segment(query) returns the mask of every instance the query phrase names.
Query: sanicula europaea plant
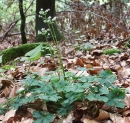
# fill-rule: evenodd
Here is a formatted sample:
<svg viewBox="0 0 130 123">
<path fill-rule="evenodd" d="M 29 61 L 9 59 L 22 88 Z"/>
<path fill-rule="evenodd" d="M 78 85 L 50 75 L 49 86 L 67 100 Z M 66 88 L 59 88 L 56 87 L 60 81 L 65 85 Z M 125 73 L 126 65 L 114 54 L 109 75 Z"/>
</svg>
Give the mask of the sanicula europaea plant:
<svg viewBox="0 0 130 123">
<path fill-rule="evenodd" d="M 61 54 L 60 50 L 58 46 L 58 42 L 56 36 L 53 25 L 55 23 L 56 17 L 53 18 L 52 19 L 50 15 L 47 19 L 47 15 L 46 17 L 47 13 L 51 10 L 48 9 L 44 11 L 43 10 L 42 8 L 39 13 L 40 14 L 39 17 L 41 17 L 43 19 L 44 23 L 47 23 L 49 28 L 48 29 L 42 28 L 40 32 L 39 30 L 39 33 L 45 36 L 47 42 L 48 40 L 48 38 L 51 34 L 54 44 L 55 44 L 58 55 L 58 57 L 60 61 L 60 65 L 64 76 L 65 76 L 64 68 L 61 56 Z M 50 47 L 51 49 L 51 46 Z"/>
<path fill-rule="evenodd" d="M 116 75 L 111 72 L 110 70 L 105 70 L 107 71 L 101 71 L 98 75 L 92 76 L 93 75 L 85 76 L 81 75 L 79 76 L 75 76 L 75 74 L 70 72 L 65 72 L 65 77 L 61 76 L 59 79 L 58 75 L 51 74 L 49 75 L 40 76 L 36 73 L 29 74 L 29 75 L 24 78 L 26 79 L 21 80 L 23 88 L 22 90 L 17 93 L 17 96 L 9 101 L 12 103 L 7 103 L 8 108 L 9 107 L 14 107 L 12 108 L 17 109 L 20 107 L 24 105 L 29 105 L 29 104 L 34 102 L 37 100 L 41 100 L 44 104 L 46 103 L 48 110 L 48 114 L 46 110 L 40 111 L 36 111 L 32 114 L 37 120 L 33 123 L 43 123 L 37 119 L 39 118 L 42 119 L 47 120 L 46 116 L 50 117 L 48 116 L 54 117 L 54 114 L 65 116 L 70 112 L 72 111 L 74 107 L 74 103 L 78 101 L 86 103 L 85 107 L 89 107 L 89 104 L 94 104 L 96 101 L 96 106 L 97 106 L 99 102 L 106 104 L 109 106 L 117 107 L 119 108 L 123 108 L 125 104 L 121 101 L 125 98 L 125 89 L 119 87 L 113 84 L 116 80 Z M 6 106 L 4 106 L 3 111 L 6 110 Z M 44 114 L 42 118 L 41 114 Z M 47 123 L 50 123 L 49 119 Z"/>
<path fill-rule="evenodd" d="M 0 105 L 0 113 L 2 113 L 11 108 L 17 109 L 22 106 L 27 106 L 31 103 L 33 103 L 38 100 L 39 100 L 44 104 L 46 104 L 48 111 L 45 108 L 45 110 L 41 107 L 40 106 L 40 111 L 37 110 L 33 112 L 33 116 L 36 120 L 32 123 L 49 123 L 54 119 L 55 115 L 65 116 L 74 109 L 74 103 L 78 101 L 82 102 L 86 102 L 86 107 L 88 107 L 92 104 L 102 102 L 107 105 L 115 107 L 122 108 L 124 107 L 124 103 L 122 101 L 125 97 L 125 89 L 121 88 L 120 88 L 113 83 L 116 81 L 116 75 L 114 74 L 109 70 L 101 71 L 98 75 L 92 76 L 93 75 L 85 76 L 81 75 L 77 76 L 73 73 L 69 72 L 65 72 L 63 67 L 63 63 L 62 63 L 60 51 L 58 47 L 58 43 L 55 37 L 55 32 L 54 34 L 53 29 L 51 33 L 55 44 L 58 51 L 58 58 L 60 59 L 60 63 L 62 67 L 63 73 L 60 73 L 60 78 L 58 74 L 46 74 L 40 77 L 38 73 L 29 73 L 22 81 L 21 79 L 23 89 L 19 91 L 15 97 L 10 99 L 4 105 Z M 39 46 L 25 54 L 25 57 L 22 58 L 22 60 L 29 60 L 33 61 L 38 59 L 41 55 L 41 51 L 42 47 L 40 44 Z M 42 15 L 48 24 L 49 27 L 54 25 L 50 22 L 54 22 L 49 17 L 49 21 L 48 21 L 47 21 L 46 14 L 48 10 Z M 49 36 L 47 32 L 52 30 L 47 30 L 43 29 L 42 28 L 41 33 L 46 36 Z M 39 13 L 42 14 L 42 12 Z M 89 108 L 87 109 L 90 110 Z"/>
</svg>

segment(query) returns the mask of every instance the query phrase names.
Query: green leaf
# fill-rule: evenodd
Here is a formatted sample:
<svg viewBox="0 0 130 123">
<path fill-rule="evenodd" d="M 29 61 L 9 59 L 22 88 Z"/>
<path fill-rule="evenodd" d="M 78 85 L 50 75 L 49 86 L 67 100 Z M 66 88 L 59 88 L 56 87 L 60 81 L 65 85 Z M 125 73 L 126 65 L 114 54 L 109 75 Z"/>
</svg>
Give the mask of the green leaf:
<svg viewBox="0 0 130 123">
<path fill-rule="evenodd" d="M 59 97 L 56 93 L 54 94 L 49 97 L 49 101 L 54 101 L 55 102 L 59 100 L 60 99 L 61 99 L 60 95 Z"/>
<path fill-rule="evenodd" d="M 97 100 L 96 95 L 92 93 L 90 93 L 84 98 L 86 98 L 91 101 Z"/>
<path fill-rule="evenodd" d="M 0 63 L 2 63 L 2 56 L 0 56 Z"/>
<path fill-rule="evenodd" d="M 118 107 L 123 108 L 124 104 L 122 101 L 125 97 L 125 90 L 117 87 L 115 88 L 114 88 L 111 90 L 110 90 L 109 94 L 105 95 L 109 98 L 108 99 L 107 105 L 111 106 L 115 106 Z"/>
<path fill-rule="evenodd" d="M 125 98 L 125 90 L 117 87 L 115 88 L 114 88 L 111 90 L 110 91 L 108 95 L 106 96 L 109 97 L 109 99 L 120 99 L 120 100 Z"/>
<path fill-rule="evenodd" d="M 102 96 L 98 94 L 97 93 L 96 97 L 98 101 L 108 102 L 106 101 L 108 101 L 108 98 L 106 96 Z"/>
<path fill-rule="evenodd" d="M 69 83 L 69 82 L 66 81 L 62 79 L 61 80 L 54 82 L 53 82 L 52 86 L 53 84 L 54 88 L 58 89 L 57 90 L 57 92 L 63 92 L 65 87 L 70 84 Z"/>
<path fill-rule="evenodd" d="M 7 70 L 11 69 L 12 68 L 16 68 L 16 66 L 8 65 L 4 65 L 2 68 L 2 69 Z"/>
<path fill-rule="evenodd" d="M 109 92 L 108 88 L 104 86 L 105 87 L 101 87 L 99 90 L 101 95 L 102 94 L 109 94 Z"/>
<path fill-rule="evenodd" d="M 120 108 L 124 108 L 125 105 L 124 102 L 120 101 L 122 100 L 112 99 L 114 100 L 109 100 L 105 103 L 109 106 L 114 106 Z"/>
<path fill-rule="evenodd" d="M 26 53 L 25 56 L 20 59 L 20 61 L 26 61 L 27 60 L 34 61 L 40 58 L 41 56 L 42 44 L 41 44 L 34 49 Z"/>
<path fill-rule="evenodd" d="M 40 58 L 41 56 L 41 52 L 36 52 L 36 53 L 32 55 L 29 59 L 30 61 L 34 61 Z"/>
<path fill-rule="evenodd" d="M 110 84 L 116 80 L 116 75 L 114 74 L 109 70 L 104 70 L 106 71 L 102 71 L 99 73 L 99 77 L 101 77 L 101 78 L 97 80 L 102 84 L 104 84 L 108 87 L 112 85 Z"/>
<path fill-rule="evenodd" d="M 99 77 L 106 78 L 107 78 L 112 75 L 113 75 L 111 71 L 109 70 L 107 70 L 103 71 L 103 70 L 99 73 Z"/>
<path fill-rule="evenodd" d="M 81 83 L 75 83 L 77 84 L 66 86 L 65 89 L 66 92 L 71 92 L 71 91 L 76 93 L 80 92 L 84 92 L 85 89 L 84 88 Z"/>
<path fill-rule="evenodd" d="M 23 57 L 19 60 L 22 61 L 26 61 L 30 58 L 26 57 Z"/>
<path fill-rule="evenodd" d="M 71 110 L 72 112 L 73 106 L 69 104 L 65 104 L 61 106 L 64 106 L 58 109 L 60 110 L 57 111 L 59 115 L 63 116 L 67 115 Z"/>
<path fill-rule="evenodd" d="M 25 56 L 29 57 L 33 57 L 37 55 L 41 50 L 42 48 L 42 44 L 41 44 L 32 50 L 26 53 Z"/>
<path fill-rule="evenodd" d="M 32 123 L 51 123 L 53 121 L 54 117 L 54 115 L 50 113 L 47 113 L 43 111 L 34 111 L 33 113 L 33 117 L 37 119 Z"/>
</svg>

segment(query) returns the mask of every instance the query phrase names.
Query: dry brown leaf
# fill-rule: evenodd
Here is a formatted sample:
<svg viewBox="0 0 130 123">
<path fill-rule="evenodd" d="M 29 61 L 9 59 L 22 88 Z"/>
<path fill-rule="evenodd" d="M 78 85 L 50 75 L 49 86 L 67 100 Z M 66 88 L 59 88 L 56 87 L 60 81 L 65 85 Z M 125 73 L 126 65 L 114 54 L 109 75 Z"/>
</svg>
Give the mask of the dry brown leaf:
<svg viewBox="0 0 130 123">
<path fill-rule="evenodd" d="M 4 117 L 4 115 L 0 115 L 0 121 L 2 121 Z"/>
<path fill-rule="evenodd" d="M 67 52 L 65 49 L 65 54 L 67 55 L 75 51 L 75 48 L 69 48 L 71 49 L 67 49 Z"/>
<path fill-rule="evenodd" d="M 130 74 L 130 68 L 126 67 L 122 67 L 122 69 L 118 70 L 118 74 L 120 77 L 121 78 L 126 78 L 124 79 L 129 78 Z"/>
<path fill-rule="evenodd" d="M 94 50 L 92 53 L 92 55 L 99 56 L 103 54 L 103 51 L 101 50 Z"/>
<path fill-rule="evenodd" d="M 94 67 L 90 64 L 86 64 L 86 68 L 89 69 Z"/>
<path fill-rule="evenodd" d="M 95 120 L 99 121 L 108 119 L 110 116 L 110 115 L 107 111 L 101 110 L 99 110 L 99 115 Z"/>
<path fill-rule="evenodd" d="M 120 63 L 122 67 L 126 66 L 126 61 L 121 61 Z"/>
<path fill-rule="evenodd" d="M 76 65 L 78 65 L 82 67 L 84 67 L 84 63 L 83 62 L 79 57 L 76 62 Z"/>
<path fill-rule="evenodd" d="M 10 90 L 7 86 L 3 91 L 2 94 L 6 97 L 10 94 Z"/>
<path fill-rule="evenodd" d="M 16 88 L 15 84 L 11 90 L 10 95 L 9 93 L 9 98 L 11 98 L 15 96 L 16 95 L 17 87 Z"/>
<path fill-rule="evenodd" d="M 110 69 L 110 66 L 106 64 L 105 64 L 102 66 L 104 70 Z"/>
<path fill-rule="evenodd" d="M 22 118 L 20 115 L 16 115 L 14 116 L 9 118 L 7 122 L 8 123 L 16 123 L 17 121 L 21 121 L 21 117 Z"/>
<path fill-rule="evenodd" d="M 3 86 L 1 87 L 3 88 L 11 86 L 12 82 L 8 80 L 2 80 L 1 82 Z"/>
<path fill-rule="evenodd" d="M 72 123 L 74 118 L 73 115 L 72 111 L 70 114 L 69 112 L 69 114 L 65 119 L 64 118 L 62 123 Z"/>
<path fill-rule="evenodd" d="M 122 114 L 123 116 L 127 116 L 130 115 L 130 110 L 126 110 L 128 111 L 124 111 Z"/>
<path fill-rule="evenodd" d="M 129 54 L 128 53 L 124 53 L 122 54 L 121 54 L 120 58 L 121 62 L 123 60 L 127 60 L 129 58 Z"/>
<path fill-rule="evenodd" d="M 94 120 L 90 120 L 85 118 L 84 120 L 83 118 L 83 123 L 101 123 L 99 122 Z"/>
<path fill-rule="evenodd" d="M 114 123 L 130 123 L 130 117 L 122 117 L 115 114 L 110 114 L 110 118 L 113 122 Z"/>
<path fill-rule="evenodd" d="M 125 105 L 129 107 L 130 105 L 130 94 L 126 94 L 126 96 L 124 100 L 125 104 Z M 128 91 L 128 87 L 127 89 L 128 93 L 130 90 L 130 89 L 129 87 L 129 91 Z"/>
<path fill-rule="evenodd" d="M 33 123 L 34 120 L 29 118 L 30 119 L 22 118 L 23 119 L 19 122 L 18 120 L 16 123 Z"/>
<path fill-rule="evenodd" d="M 4 103 L 8 100 L 4 97 L 0 98 L 0 104 Z"/>
<path fill-rule="evenodd" d="M 14 117 L 15 115 L 15 111 L 17 111 L 12 109 L 6 113 L 3 119 L 2 123 L 7 123 L 7 121 L 10 117 Z"/>
</svg>

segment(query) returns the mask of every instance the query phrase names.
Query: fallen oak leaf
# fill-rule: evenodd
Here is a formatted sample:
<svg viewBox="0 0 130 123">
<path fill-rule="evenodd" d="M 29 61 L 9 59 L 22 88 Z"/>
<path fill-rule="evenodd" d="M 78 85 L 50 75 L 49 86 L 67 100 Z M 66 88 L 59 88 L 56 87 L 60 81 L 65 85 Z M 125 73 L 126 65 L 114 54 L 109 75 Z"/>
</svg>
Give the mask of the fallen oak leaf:
<svg viewBox="0 0 130 123">
<path fill-rule="evenodd" d="M 14 123 L 18 121 L 21 121 L 22 117 L 20 115 L 16 115 L 12 117 L 10 117 L 7 121 L 7 123 Z"/>
<path fill-rule="evenodd" d="M 99 73 L 99 69 L 94 69 L 94 67 L 90 64 L 88 64 L 86 65 L 87 71 L 90 75 L 97 75 Z"/>
<path fill-rule="evenodd" d="M 76 61 L 76 65 L 78 65 L 82 67 L 84 67 L 84 63 L 83 63 L 82 59 L 78 58 Z"/>
<path fill-rule="evenodd" d="M 96 118 L 95 119 L 95 120 L 100 121 L 108 119 L 110 116 L 109 112 L 105 111 L 106 110 L 101 110 L 100 108 L 99 112 L 99 116 Z"/>
<path fill-rule="evenodd" d="M 84 118 L 83 121 L 83 123 L 101 123 L 97 121 Z"/>
<path fill-rule="evenodd" d="M 130 123 L 130 117 L 122 117 L 116 114 L 114 114 L 110 113 L 110 119 L 114 122 L 112 123 Z M 120 121 L 121 122 L 119 122 L 119 121 Z"/>
<path fill-rule="evenodd" d="M 6 113 L 3 119 L 2 123 L 7 123 L 8 119 L 11 117 L 15 116 L 15 111 L 17 111 L 12 109 Z"/>
</svg>

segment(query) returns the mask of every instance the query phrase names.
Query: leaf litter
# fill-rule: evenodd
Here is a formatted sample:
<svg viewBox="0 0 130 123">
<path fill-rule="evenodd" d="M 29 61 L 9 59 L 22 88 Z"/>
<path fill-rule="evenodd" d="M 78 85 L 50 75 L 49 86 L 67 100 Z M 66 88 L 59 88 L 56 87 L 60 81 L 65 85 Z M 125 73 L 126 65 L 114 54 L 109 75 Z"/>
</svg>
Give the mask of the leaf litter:
<svg viewBox="0 0 130 123">
<path fill-rule="evenodd" d="M 65 42 L 63 46 L 62 42 L 59 46 L 61 50 L 63 65 L 65 70 L 73 73 L 77 76 L 82 75 L 88 76 L 89 75 L 96 75 L 102 70 L 110 70 L 117 75 L 117 79 L 115 83 L 117 85 L 120 87 L 123 87 L 127 89 L 126 97 L 124 100 L 125 104 L 125 108 L 123 109 L 112 108 L 104 105 L 103 107 L 99 109 L 99 112 L 97 112 L 97 117 L 92 119 L 87 114 L 82 116 L 82 114 L 86 109 L 92 110 L 86 105 L 83 106 L 81 102 L 75 105 L 77 106 L 74 109 L 76 112 L 71 112 L 66 118 L 57 120 L 56 119 L 52 122 L 55 123 L 72 123 L 74 118 L 79 117 L 81 116 L 81 121 L 79 122 L 86 123 L 118 123 L 120 120 L 120 123 L 129 123 L 130 121 L 130 88 L 130 55 L 127 51 L 124 51 L 120 54 L 106 55 L 103 52 L 104 47 L 105 49 L 105 44 L 101 49 L 101 45 L 99 48 L 99 44 L 93 49 L 90 51 L 84 52 L 81 50 L 76 50 L 76 48 L 71 45 L 68 46 Z M 8 69 L 4 72 L 4 77 L 3 75 L 1 79 L 0 92 L 1 90 L 0 98 L 0 102 L 4 104 L 7 100 L 7 98 L 13 98 L 16 94 L 16 92 L 23 88 L 21 88 L 21 84 L 19 81 L 23 79 L 28 73 L 28 68 L 30 73 L 38 72 L 40 76 L 43 76 L 49 72 L 52 71 L 53 74 L 56 69 L 60 69 L 60 64 L 56 54 L 55 54 L 53 59 L 50 57 L 42 57 L 34 62 L 32 63 L 30 67 L 28 62 L 18 63 L 18 64 L 15 69 L 14 67 L 12 70 Z M 12 122 L 21 123 L 31 123 L 34 121 L 32 115 L 32 114 L 35 109 L 41 109 L 40 105 L 41 106 L 40 102 L 35 102 L 31 104 L 29 104 L 29 110 L 24 107 L 18 110 L 18 115 L 15 110 L 11 110 L 9 111 L 4 115 L 0 115 L 0 119 L 2 123 L 14 123 Z M 27 114 L 28 115 L 23 115 L 19 114 L 20 112 L 23 114 Z M 78 111 L 82 112 L 81 113 L 81 114 L 76 113 Z M 108 44 L 106 44 L 106 47 L 108 47 Z M 81 105 L 80 108 L 78 106 Z M 96 110 L 95 108 L 95 112 L 96 114 Z"/>
</svg>

